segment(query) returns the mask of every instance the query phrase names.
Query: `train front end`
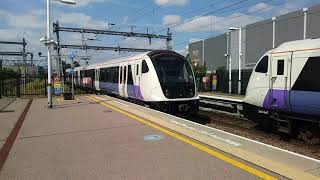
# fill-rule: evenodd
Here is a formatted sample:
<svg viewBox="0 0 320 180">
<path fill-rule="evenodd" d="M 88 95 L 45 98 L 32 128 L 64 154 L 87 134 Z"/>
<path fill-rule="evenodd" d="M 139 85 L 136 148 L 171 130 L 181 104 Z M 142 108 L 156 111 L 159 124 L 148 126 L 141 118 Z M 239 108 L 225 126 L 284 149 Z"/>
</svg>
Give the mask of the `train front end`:
<svg viewBox="0 0 320 180">
<path fill-rule="evenodd" d="M 163 101 L 152 102 L 156 109 L 160 109 L 165 112 L 177 114 L 178 113 L 184 113 L 182 114 L 190 113 L 194 114 L 198 112 L 199 108 L 199 98 L 197 92 L 195 80 L 193 72 L 190 63 L 184 57 L 179 54 L 172 51 L 154 51 L 148 54 L 151 60 L 160 84 L 163 96 L 164 96 Z"/>
</svg>

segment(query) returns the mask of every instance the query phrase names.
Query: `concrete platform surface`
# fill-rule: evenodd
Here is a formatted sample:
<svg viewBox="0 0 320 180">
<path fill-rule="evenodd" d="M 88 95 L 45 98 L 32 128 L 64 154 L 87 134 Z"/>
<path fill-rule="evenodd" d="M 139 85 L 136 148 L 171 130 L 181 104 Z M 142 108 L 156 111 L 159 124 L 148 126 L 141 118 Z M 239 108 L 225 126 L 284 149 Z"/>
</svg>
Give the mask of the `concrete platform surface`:
<svg viewBox="0 0 320 180">
<path fill-rule="evenodd" d="M 200 96 L 207 97 L 222 98 L 231 99 L 242 100 L 246 97 L 244 95 L 232 94 L 227 93 L 215 92 L 199 92 L 199 96 L 202 97 Z"/>
<path fill-rule="evenodd" d="M 35 99 L 32 104 L 4 167 L 0 172 L 0 179 L 120 179 L 261 179 L 251 172 L 239 168 L 181 140 L 183 135 L 179 135 L 175 137 L 166 130 L 156 125 L 150 126 L 150 124 L 137 121 L 133 116 L 129 117 L 112 108 L 108 108 L 91 99 L 80 97 L 75 101 L 64 102 L 60 100 L 54 109 L 49 110 L 44 107 L 47 99 Z M 256 171 L 267 174 L 266 177 L 283 179 L 283 177 L 264 169 L 236 158 L 233 158 L 235 162 L 242 163 Z M 212 148 L 204 144 L 198 145 L 202 147 Z M 104 102 L 115 101 L 112 99 L 105 99 Z M 190 139 L 190 143 L 195 141 Z M 233 157 L 226 154 L 224 156 Z"/>
<path fill-rule="evenodd" d="M 10 97 L 3 97 L 1 98 L 0 99 L 0 113 L 1 111 L 2 110 L 12 103 L 16 98 Z"/>
<path fill-rule="evenodd" d="M 259 166 L 292 179 L 320 179 L 320 161 L 304 156 L 284 150 L 255 141 L 238 136 L 196 123 L 177 117 L 163 113 L 141 106 L 117 99 L 107 96 L 92 96 L 92 97 L 121 109 L 125 110 L 156 123 L 204 143 L 222 151 Z"/>
<path fill-rule="evenodd" d="M 13 102 L 11 98 L 9 106 L 7 103 L 6 106 L 1 112 L 0 110 L 0 150 L 2 146 L 1 143 L 3 144 L 11 132 L 19 117 L 28 103 L 29 100 L 27 99 L 15 99 Z"/>
</svg>

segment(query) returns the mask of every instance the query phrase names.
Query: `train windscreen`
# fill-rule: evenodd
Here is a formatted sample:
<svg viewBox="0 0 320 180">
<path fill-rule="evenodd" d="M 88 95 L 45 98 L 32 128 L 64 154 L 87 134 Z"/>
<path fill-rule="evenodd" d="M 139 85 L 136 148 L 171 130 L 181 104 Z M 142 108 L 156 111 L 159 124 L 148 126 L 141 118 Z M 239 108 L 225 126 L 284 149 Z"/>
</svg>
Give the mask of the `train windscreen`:
<svg viewBox="0 0 320 180">
<path fill-rule="evenodd" d="M 195 94 L 195 88 L 194 79 L 191 67 L 185 58 L 173 54 L 160 54 L 151 58 L 161 85 L 162 90 L 164 94 L 167 98 L 192 98 Z"/>
<path fill-rule="evenodd" d="M 190 66 L 186 60 L 178 56 L 166 55 L 164 56 L 159 56 L 153 59 L 152 61 L 153 63 L 159 79 L 161 83 L 193 83 L 194 81 L 192 71 Z"/>
</svg>

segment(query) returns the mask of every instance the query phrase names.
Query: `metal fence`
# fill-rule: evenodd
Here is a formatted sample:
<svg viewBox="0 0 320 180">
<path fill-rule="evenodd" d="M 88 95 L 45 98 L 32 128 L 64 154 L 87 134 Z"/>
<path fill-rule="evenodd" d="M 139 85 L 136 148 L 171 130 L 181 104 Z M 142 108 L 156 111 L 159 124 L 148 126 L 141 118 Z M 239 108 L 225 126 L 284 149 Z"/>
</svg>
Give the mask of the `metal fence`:
<svg viewBox="0 0 320 180">
<path fill-rule="evenodd" d="M 0 98 L 5 97 L 12 97 L 31 96 L 45 96 L 47 93 L 46 85 L 47 87 L 47 81 L 45 77 L 23 77 L 17 76 L 19 77 L 15 77 L 3 80 L 0 81 Z"/>
<path fill-rule="evenodd" d="M 224 93 L 228 93 L 229 91 L 229 71 L 227 70 L 218 70 L 216 71 L 217 79 L 216 91 L 222 92 Z M 212 91 L 212 81 L 212 75 L 207 75 L 208 79 L 209 79 L 208 83 L 204 83 L 201 81 L 203 77 L 196 77 L 197 81 L 197 85 L 198 91 L 203 92 L 207 92 Z M 245 94 L 249 80 L 252 70 L 242 70 L 241 73 L 241 94 Z M 233 94 L 237 94 L 238 92 L 238 70 L 232 70 L 231 87 L 231 93 Z"/>
<path fill-rule="evenodd" d="M 229 92 L 229 74 L 228 70 L 217 70 L 218 79 L 217 82 L 217 90 L 222 92 L 227 93 Z M 241 73 L 241 94 L 245 94 L 249 80 L 252 70 L 242 70 Z M 231 81 L 231 93 L 233 94 L 237 94 L 238 92 L 238 83 L 239 71 L 237 70 L 232 70 Z"/>
</svg>

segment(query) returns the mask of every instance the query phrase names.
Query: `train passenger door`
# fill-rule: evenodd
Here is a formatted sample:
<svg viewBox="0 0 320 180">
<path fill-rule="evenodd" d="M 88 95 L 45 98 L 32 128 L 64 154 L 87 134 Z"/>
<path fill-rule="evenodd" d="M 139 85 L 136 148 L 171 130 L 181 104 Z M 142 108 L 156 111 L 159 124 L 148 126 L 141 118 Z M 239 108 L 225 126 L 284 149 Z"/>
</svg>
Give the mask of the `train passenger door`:
<svg viewBox="0 0 320 180">
<path fill-rule="evenodd" d="M 119 95 L 122 97 L 124 97 L 123 86 L 124 86 L 123 81 L 123 68 L 124 68 L 121 64 L 119 67 L 119 83 L 118 81 L 119 87 L 118 86 L 119 91 Z"/>
<path fill-rule="evenodd" d="M 94 83 L 94 87 L 96 90 L 100 90 L 99 84 L 100 70 L 101 69 L 95 69 L 95 76 Z"/>
<path fill-rule="evenodd" d="M 133 78 L 134 84 L 134 89 L 133 87 L 134 94 L 133 96 L 137 99 L 142 99 L 140 83 L 141 73 L 141 61 L 139 61 L 134 64 L 132 64 L 133 70 L 134 68 L 133 74 L 134 80 Z"/>
<path fill-rule="evenodd" d="M 140 83 L 141 71 L 141 62 L 139 62 L 135 64 L 135 86 L 140 87 Z"/>
<path fill-rule="evenodd" d="M 119 74 L 119 93 L 121 97 L 128 97 L 127 90 L 127 76 L 128 66 L 126 65 L 120 65 Z"/>
<path fill-rule="evenodd" d="M 287 53 L 287 54 L 279 56 L 272 56 L 271 64 L 271 68 L 270 89 L 270 105 L 271 109 L 280 110 L 288 110 L 289 106 L 289 93 L 288 91 L 290 86 L 289 77 L 289 66 L 291 55 L 291 53 Z"/>
</svg>

